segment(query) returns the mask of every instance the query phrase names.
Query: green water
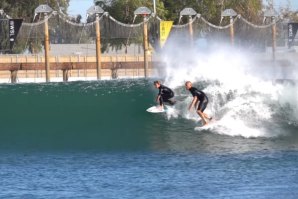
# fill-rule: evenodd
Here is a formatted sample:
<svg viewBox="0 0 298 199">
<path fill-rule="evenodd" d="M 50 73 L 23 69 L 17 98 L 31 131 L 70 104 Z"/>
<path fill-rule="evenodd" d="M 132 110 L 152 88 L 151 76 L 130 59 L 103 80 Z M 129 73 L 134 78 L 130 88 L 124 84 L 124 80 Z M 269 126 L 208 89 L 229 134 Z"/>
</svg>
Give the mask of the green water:
<svg viewBox="0 0 298 199">
<path fill-rule="evenodd" d="M 145 128 L 150 128 L 150 116 L 145 110 L 152 102 L 154 92 L 152 90 L 147 81 L 140 80 L 138 81 L 113 81 L 91 82 L 61 83 L 3 85 L 0 87 L 1 107 L 1 114 L 0 118 L 1 124 L 0 144 L 1 148 L 50 149 L 70 149 L 74 148 L 83 149 L 131 149 L 146 148 L 148 141 Z"/>
</svg>

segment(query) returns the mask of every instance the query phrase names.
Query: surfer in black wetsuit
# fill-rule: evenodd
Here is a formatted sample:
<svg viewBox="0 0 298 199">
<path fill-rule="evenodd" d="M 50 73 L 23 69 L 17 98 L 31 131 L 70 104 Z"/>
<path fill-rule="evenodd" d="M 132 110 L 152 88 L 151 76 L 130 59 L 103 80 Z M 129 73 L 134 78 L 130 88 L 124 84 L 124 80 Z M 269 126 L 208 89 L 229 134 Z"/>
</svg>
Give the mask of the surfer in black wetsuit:
<svg viewBox="0 0 298 199">
<path fill-rule="evenodd" d="M 176 103 L 172 100 L 169 100 L 174 97 L 174 92 L 169 88 L 163 85 L 162 85 L 160 81 L 154 81 L 154 85 L 158 90 L 159 88 L 159 92 L 156 98 L 156 100 L 159 104 L 161 109 L 162 107 L 163 109 L 164 102 L 166 102 L 170 104 L 170 105 L 174 105 Z"/>
<path fill-rule="evenodd" d="M 189 109 L 190 111 L 192 107 L 196 107 L 199 102 L 199 104 L 197 110 L 198 115 L 200 116 L 204 123 L 204 125 L 207 125 L 208 123 L 206 119 L 211 120 L 212 118 L 213 117 L 209 117 L 206 113 L 203 113 L 207 106 L 208 102 L 208 98 L 204 92 L 197 89 L 198 88 L 192 87 L 192 83 L 189 81 L 188 80 L 185 84 L 186 89 L 190 91 L 193 97 L 192 103 L 189 105 Z"/>
</svg>

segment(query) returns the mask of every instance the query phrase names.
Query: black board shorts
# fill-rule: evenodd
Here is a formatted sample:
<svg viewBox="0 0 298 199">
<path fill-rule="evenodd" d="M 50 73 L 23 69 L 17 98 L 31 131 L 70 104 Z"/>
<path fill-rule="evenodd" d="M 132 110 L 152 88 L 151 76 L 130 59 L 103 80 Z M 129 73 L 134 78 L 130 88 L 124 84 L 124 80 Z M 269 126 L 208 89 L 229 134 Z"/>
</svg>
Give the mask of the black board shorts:
<svg viewBox="0 0 298 199">
<path fill-rule="evenodd" d="M 204 112 L 205 108 L 206 109 L 208 102 L 208 98 L 205 97 L 203 101 L 200 101 L 198 106 L 197 110 L 201 110 L 199 111 Z"/>
<path fill-rule="evenodd" d="M 159 100 L 160 101 L 160 105 L 161 105 L 166 102 L 171 104 L 172 103 L 169 99 L 173 98 L 174 97 L 174 93 L 170 93 L 168 94 L 162 94 Z"/>
<path fill-rule="evenodd" d="M 174 94 L 172 93 L 168 93 L 170 94 L 162 94 L 161 96 L 163 101 L 165 101 L 165 102 L 169 100 L 169 99 L 174 97 Z"/>
</svg>

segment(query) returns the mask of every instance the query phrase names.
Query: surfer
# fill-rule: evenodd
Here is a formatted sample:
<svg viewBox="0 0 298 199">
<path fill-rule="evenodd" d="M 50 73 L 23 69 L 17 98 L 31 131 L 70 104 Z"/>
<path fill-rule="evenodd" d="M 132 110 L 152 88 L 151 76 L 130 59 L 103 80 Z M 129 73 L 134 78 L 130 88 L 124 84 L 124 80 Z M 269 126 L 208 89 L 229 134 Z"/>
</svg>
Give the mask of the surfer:
<svg viewBox="0 0 298 199">
<path fill-rule="evenodd" d="M 159 108 L 163 109 L 164 102 L 166 102 L 170 104 L 170 105 L 174 105 L 175 103 L 175 101 L 171 100 L 170 99 L 174 97 L 174 92 L 169 88 L 163 85 L 162 85 L 160 81 L 154 81 L 154 85 L 158 90 L 159 88 L 159 92 L 156 98 L 156 102 L 159 103 L 160 107 Z"/>
<path fill-rule="evenodd" d="M 193 97 L 193 99 L 190 105 L 189 106 L 188 110 L 190 111 L 192 107 L 196 108 L 197 104 L 199 103 L 197 110 L 198 115 L 200 116 L 204 123 L 203 125 L 207 125 L 208 124 L 207 119 L 210 120 L 213 118 L 211 117 L 210 117 L 205 113 L 203 113 L 207 106 L 208 102 L 208 98 L 204 92 L 197 89 L 198 88 L 192 87 L 192 83 L 189 81 L 188 80 L 185 84 L 186 89 L 190 91 Z"/>
</svg>

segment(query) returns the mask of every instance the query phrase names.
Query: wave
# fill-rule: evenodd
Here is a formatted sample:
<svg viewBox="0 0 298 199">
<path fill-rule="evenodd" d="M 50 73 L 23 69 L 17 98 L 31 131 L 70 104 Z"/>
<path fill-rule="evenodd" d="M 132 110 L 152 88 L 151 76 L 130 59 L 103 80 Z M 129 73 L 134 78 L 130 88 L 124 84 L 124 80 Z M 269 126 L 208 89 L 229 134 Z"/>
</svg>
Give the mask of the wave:
<svg viewBox="0 0 298 199">
<path fill-rule="evenodd" d="M 187 106 L 191 100 L 191 96 L 180 86 L 175 88 L 177 94 L 189 96 L 183 101 L 178 103 L 165 114 L 153 114 L 146 112 L 147 108 L 155 104 L 153 100 L 157 93 L 152 84 L 153 80 L 137 79 L 139 80 L 121 80 L 61 83 L 0 85 L 1 109 L 0 119 L 1 123 L 0 134 L 0 152 L 5 149 L 22 151 L 31 150 L 78 150 L 123 151 L 130 150 L 145 151 L 149 150 L 160 151 L 208 151 L 219 152 L 223 150 L 236 152 L 250 150 L 255 144 L 258 148 L 280 148 L 280 144 L 285 148 L 293 147 L 297 149 L 297 136 L 291 134 L 297 132 L 296 118 L 290 115 L 295 115 L 293 105 L 295 101 L 292 97 L 294 87 L 290 85 L 271 85 L 280 93 L 268 101 L 268 94 L 254 92 L 242 92 L 235 90 L 224 90 L 224 85 L 215 81 L 196 81 L 195 85 L 205 90 L 210 96 L 210 103 L 207 111 L 215 116 L 216 121 L 207 128 L 199 129 L 199 133 L 194 129 L 198 120 L 198 115 L 187 111 Z M 290 135 L 282 139 L 277 139 L 278 143 L 268 141 L 266 145 L 260 145 L 264 139 L 247 140 L 242 137 L 272 137 L 281 135 Z M 218 135 L 241 136 L 232 138 Z M 251 112 L 258 110 L 257 114 Z M 250 145 L 241 146 L 246 143 Z"/>
<path fill-rule="evenodd" d="M 152 122 L 148 120 L 148 116 L 145 111 L 153 99 L 153 94 L 147 80 L 125 80 L 78 82 L 60 83 L 0 85 L 1 109 L 0 119 L 1 123 L 0 134 L 0 148 L 27 149 L 79 149 L 131 149 L 146 148 L 148 144 L 146 136 L 146 126 Z"/>
<path fill-rule="evenodd" d="M 286 72 L 283 67 L 275 64 L 264 66 L 254 60 L 250 54 L 242 50 L 223 47 L 206 52 L 201 49 L 182 47 L 176 48 L 172 47 L 165 51 L 163 56 L 167 66 L 164 74 L 157 74 L 160 76 L 164 76 L 165 80 L 164 84 L 174 88 L 178 95 L 187 91 L 181 85 L 186 81 L 192 81 L 195 87 L 203 90 L 209 97 L 209 102 L 206 112 L 212 115 L 217 120 L 205 128 L 194 128 L 198 131 L 205 131 L 232 136 L 240 136 L 248 138 L 253 137 L 275 137 L 297 132 L 298 114 L 298 103 L 297 70 L 292 68 Z M 198 121 L 198 116 L 194 113 L 189 113 L 185 110 L 191 100 L 190 96 L 185 102 L 177 107 L 167 115 L 168 118 L 181 116 L 186 119 Z M 278 84 L 276 79 L 292 79 L 292 81 L 282 81 Z M 292 131 L 284 130 L 286 129 L 293 129 Z"/>
</svg>

